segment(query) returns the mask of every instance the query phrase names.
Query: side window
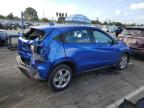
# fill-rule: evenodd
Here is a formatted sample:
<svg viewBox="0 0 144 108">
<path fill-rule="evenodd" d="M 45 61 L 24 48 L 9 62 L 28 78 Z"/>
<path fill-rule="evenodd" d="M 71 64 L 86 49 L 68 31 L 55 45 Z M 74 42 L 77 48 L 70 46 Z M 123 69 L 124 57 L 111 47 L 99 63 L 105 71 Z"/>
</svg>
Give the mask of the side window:
<svg viewBox="0 0 144 108">
<path fill-rule="evenodd" d="M 111 43 L 112 41 L 112 39 L 105 34 L 99 31 L 94 30 L 93 33 L 95 39 L 95 43 Z"/>
<path fill-rule="evenodd" d="M 63 37 L 64 42 L 69 43 L 90 43 L 90 39 L 88 33 L 88 31 L 86 30 L 75 30 L 64 34 Z"/>
</svg>

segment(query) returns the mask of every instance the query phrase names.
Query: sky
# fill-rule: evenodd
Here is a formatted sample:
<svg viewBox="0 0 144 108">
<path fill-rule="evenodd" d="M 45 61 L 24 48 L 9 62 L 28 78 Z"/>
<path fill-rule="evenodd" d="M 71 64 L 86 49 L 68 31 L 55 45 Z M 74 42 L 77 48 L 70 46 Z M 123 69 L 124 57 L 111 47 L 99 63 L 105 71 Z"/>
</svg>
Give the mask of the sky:
<svg viewBox="0 0 144 108">
<path fill-rule="evenodd" d="M 20 13 L 26 9 L 24 8 L 31 7 L 37 10 L 39 18 L 46 17 L 50 19 L 54 18 L 55 20 L 56 18 L 56 12 L 59 12 L 68 13 L 68 15 L 77 14 L 82 14 L 86 16 L 92 20 L 94 20 L 97 18 L 99 18 L 99 20 L 103 21 L 107 20 L 118 21 L 125 23 L 135 23 L 144 24 L 144 0 L 0 0 L 1 5 L 0 8 L 0 14 L 4 15 L 8 15 L 11 12 L 15 15 L 20 17 Z"/>
</svg>

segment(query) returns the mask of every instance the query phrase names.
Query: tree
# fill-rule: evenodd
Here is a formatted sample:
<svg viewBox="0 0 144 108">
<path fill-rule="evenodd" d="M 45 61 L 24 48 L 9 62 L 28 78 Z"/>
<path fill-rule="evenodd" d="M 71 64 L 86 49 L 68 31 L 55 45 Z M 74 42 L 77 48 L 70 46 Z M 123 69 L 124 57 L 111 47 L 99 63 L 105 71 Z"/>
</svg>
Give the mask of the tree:
<svg viewBox="0 0 144 108">
<path fill-rule="evenodd" d="M 93 19 L 92 24 L 102 24 L 99 20 L 99 18 L 96 18 L 96 20 L 94 20 Z"/>
<path fill-rule="evenodd" d="M 67 18 L 67 13 L 65 13 L 65 18 Z"/>
<path fill-rule="evenodd" d="M 64 22 L 65 18 L 64 14 L 65 15 L 66 14 L 62 13 L 61 14 L 61 21 Z"/>
<path fill-rule="evenodd" d="M 15 20 L 19 20 L 20 18 L 18 16 L 14 16 L 13 19 Z"/>
<path fill-rule="evenodd" d="M 114 25 L 118 26 L 122 26 L 124 25 L 120 22 L 114 22 Z"/>
<path fill-rule="evenodd" d="M 57 11 L 56 13 L 57 19 L 59 17 L 59 13 Z"/>
<path fill-rule="evenodd" d="M 132 23 L 131 26 L 136 26 L 136 23 Z"/>
<path fill-rule="evenodd" d="M 60 19 L 62 14 L 60 13 L 59 13 L 59 14 Z"/>
<path fill-rule="evenodd" d="M 61 16 L 64 17 L 64 13 L 61 13 Z"/>
<path fill-rule="evenodd" d="M 41 21 L 45 22 L 49 22 L 50 21 L 46 18 L 42 18 Z"/>
<path fill-rule="evenodd" d="M 3 15 L 0 15 L 0 19 L 5 19 L 7 18 Z"/>
<path fill-rule="evenodd" d="M 8 19 L 12 20 L 14 18 L 13 13 L 9 13 L 7 16 L 7 20 Z"/>
<path fill-rule="evenodd" d="M 66 17 L 67 17 L 67 13 L 56 12 L 57 19 L 57 23 L 63 23 L 64 22 Z"/>
<path fill-rule="evenodd" d="M 110 22 L 109 25 L 114 25 L 118 26 L 122 26 L 124 25 L 120 22 Z"/>
<path fill-rule="evenodd" d="M 61 21 L 61 18 L 62 14 L 60 12 L 59 15 L 58 21 L 62 22 Z"/>
<path fill-rule="evenodd" d="M 26 8 L 24 12 L 24 16 L 26 20 L 38 20 L 38 18 L 37 11 L 34 9 L 30 7 Z"/>
<path fill-rule="evenodd" d="M 104 21 L 103 25 L 108 25 L 108 22 L 106 21 Z"/>
</svg>

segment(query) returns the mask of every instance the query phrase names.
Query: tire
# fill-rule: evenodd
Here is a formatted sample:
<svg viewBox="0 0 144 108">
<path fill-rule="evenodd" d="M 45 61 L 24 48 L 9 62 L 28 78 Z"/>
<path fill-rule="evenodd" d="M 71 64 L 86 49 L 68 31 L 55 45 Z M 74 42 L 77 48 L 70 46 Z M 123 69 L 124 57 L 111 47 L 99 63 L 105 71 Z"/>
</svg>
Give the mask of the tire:
<svg viewBox="0 0 144 108">
<path fill-rule="evenodd" d="M 123 70 L 127 67 L 128 63 L 128 59 L 129 59 L 127 54 L 123 54 L 120 59 L 118 63 L 116 68 L 118 69 L 116 70 Z"/>
<path fill-rule="evenodd" d="M 56 66 L 50 74 L 48 82 L 49 86 L 55 91 L 59 91 L 63 90 L 69 86 L 71 82 L 73 75 L 72 74 L 72 70 L 68 65 L 64 64 L 59 64 L 61 65 Z"/>
</svg>

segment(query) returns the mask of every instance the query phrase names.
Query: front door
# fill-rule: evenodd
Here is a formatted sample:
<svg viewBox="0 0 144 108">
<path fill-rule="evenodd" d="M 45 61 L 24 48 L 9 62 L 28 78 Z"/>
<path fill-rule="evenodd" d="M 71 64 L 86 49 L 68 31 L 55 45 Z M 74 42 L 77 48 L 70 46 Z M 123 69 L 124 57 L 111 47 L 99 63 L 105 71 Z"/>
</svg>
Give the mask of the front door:
<svg viewBox="0 0 144 108">
<path fill-rule="evenodd" d="M 116 63 L 118 60 L 121 54 L 121 52 L 119 48 L 117 47 L 117 43 L 114 43 L 112 37 L 111 37 L 106 33 L 98 29 L 94 29 L 96 30 L 90 30 L 92 36 L 93 34 L 94 38 L 95 41 L 93 45 L 93 49 L 95 49 L 97 55 L 95 59 L 96 65 L 103 66 L 111 65 Z"/>
</svg>

